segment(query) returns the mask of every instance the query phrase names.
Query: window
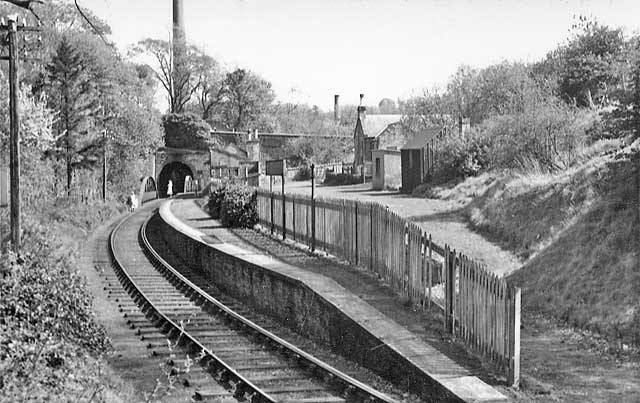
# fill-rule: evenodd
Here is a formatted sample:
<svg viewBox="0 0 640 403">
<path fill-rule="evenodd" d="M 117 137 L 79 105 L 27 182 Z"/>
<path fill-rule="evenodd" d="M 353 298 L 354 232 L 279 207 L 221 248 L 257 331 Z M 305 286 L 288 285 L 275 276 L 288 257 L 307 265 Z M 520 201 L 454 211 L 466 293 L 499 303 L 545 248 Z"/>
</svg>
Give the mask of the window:
<svg viewBox="0 0 640 403">
<path fill-rule="evenodd" d="M 376 158 L 375 161 L 375 174 L 376 176 L 380 176 L 381 174 L 381 163 L 380 158 Z"/>
</svg>

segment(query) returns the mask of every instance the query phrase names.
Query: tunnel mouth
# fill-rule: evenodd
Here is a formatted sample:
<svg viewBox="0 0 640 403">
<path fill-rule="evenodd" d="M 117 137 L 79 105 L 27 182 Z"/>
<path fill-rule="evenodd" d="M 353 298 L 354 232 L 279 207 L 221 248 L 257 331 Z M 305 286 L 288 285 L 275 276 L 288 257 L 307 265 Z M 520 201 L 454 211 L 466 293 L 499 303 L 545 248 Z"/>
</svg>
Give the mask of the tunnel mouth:
<svg viewBox="0 0 640 403">
<path fill-rule="evenodd" d="M 173 185 L 172 187 L 173 195 L 184 192 L 185 178 L 190 175 L 193 179 L 193 172 L 190 167 L 183 163 L 177 161 L 166 164 L 162 169 L 158 178 L 158 194 L 160 198 L 168 197 L 167 196 L 168 181 L 171 180 Z"/>
</svg>

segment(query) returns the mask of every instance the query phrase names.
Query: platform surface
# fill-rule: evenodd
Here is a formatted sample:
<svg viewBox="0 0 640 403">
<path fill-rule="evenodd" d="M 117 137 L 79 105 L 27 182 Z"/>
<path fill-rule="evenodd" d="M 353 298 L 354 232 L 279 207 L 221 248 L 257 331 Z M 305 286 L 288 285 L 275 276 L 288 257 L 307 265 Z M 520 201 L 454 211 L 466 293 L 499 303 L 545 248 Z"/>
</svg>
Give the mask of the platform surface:
<svg viewBox="0 0 640 403">
<path fill-rule="evenodd" d="M 347 274 L 344 269 L 330 260 L 311 256 L 300 250 L 303 257 L 298 259 L 292 258 L 291 247 L 265 247 L 222 226 L 218 220 L 211 219 L 196 203 L 195 199 L 177 199 L 163 205 L 163 215 L 172 215 L 175 221 L 171 223 L 190 236 L 224 251 L 276 272 L 302 281 L 315 292 L 334 305 L 370 333 L 399 353 L 430 377 L 463 400 L 469 402 L 499 402 L 508 400 L 503 394 L 479 378 L 477 365 L 461 365 L 440 351 L 441 347 L 419 330 L 420 313 L 398 304 L 397 297 L 385 287 L 355 270 Z M 270 239 L 266 242 L 278 242 Z"/>
</svg>

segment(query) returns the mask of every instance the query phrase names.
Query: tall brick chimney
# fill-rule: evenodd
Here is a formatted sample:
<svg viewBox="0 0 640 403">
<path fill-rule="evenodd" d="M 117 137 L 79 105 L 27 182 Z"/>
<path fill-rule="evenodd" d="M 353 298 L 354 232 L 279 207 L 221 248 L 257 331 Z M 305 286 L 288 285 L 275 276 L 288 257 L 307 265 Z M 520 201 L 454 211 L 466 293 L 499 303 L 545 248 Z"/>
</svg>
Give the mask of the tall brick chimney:
<svg viewBox="0 0 640 403">
<path fill-rule="evenodd" d="M 183 8 L 183 0 L 173 0 L 173 38 L 174 46 L 179 43 L 184 44 L 185 42 L 184 17 Z"/>
<path fill-rule="evenodd" d="M 357 113 L 358 119 L 363 123 L 366 117 L 366 107 L 362 105 L 362 101 L 364 96 L 364 94 L 360 94 L 360 101 L 359 105 L 357 109 Z"/>
<path fill-rule="evenodd" d="M 173 82 L 179 84 L 171 87 L 172 94 L 170 112 L 182 112 L 182 102 L 187 96 L 186 89 L 178 83 L 183 83 L 188 75 L 186 63 L 186 39 L 184 25 L 183 0 L 173 0 L 173 24 L 172 47 L 172 75 Z"/>
<path fill-rule="evenodd" d="M 339 122 L 339 95 L 337 94 L 335 95 L 334 96 L 334 122 L 337 123 Z"/>
</svg>

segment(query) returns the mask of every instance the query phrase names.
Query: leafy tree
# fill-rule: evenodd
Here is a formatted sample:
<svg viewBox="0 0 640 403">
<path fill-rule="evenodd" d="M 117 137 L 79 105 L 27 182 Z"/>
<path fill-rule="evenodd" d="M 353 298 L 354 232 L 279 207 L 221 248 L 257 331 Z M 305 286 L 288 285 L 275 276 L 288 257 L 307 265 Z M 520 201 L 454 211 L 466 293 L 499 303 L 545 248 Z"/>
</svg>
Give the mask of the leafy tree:
<svg viewBox="0 0 640 403">
<path fill-rule="evenodd" d="M 396 102 L 389 98 L 384 98 L 379 102 L 378 106 L 379 112 L 382 114 L 393 114 L 398 113 Z"/>
<path fill-rule="evenodd" d="M 604 129 L 602 135 L 606 137 L 623 137 L 632 134 L 637 138 L 640 137 L 640 58 L 637 58 L 635 62 L 636 66 L 632 74 L 632 80 L 618 96 L 619 101 L 617 106 L 612 110 L 604 113 Z M 602 133 L 595 132 L 596 138 Z"/>
<path fill-rule="evenodd" d="M 270 106 L 274 100 L 275 96 L 270 83 L 251 71 L 243 69 L 237 69 L 229 73 L 227 73 L 223 82 L 222 109 L 222 116 L 231 128 L 238 131 L 256 128 L 261 121 L 262 115 L 268 112 Z"/>
<path fill-rule="evenodd" d="M 33 156 L 38 159 L 41 153 L 49 149 L 54 144 L 54 136 L 52 131 L 52 127 L 54 119 L 54 113 L 47 106 L 45 96 L 34 96 L 28 86 L 21 86 L 19 94 L 19 100 L 21 116 L 20 123 L 20 135 L 21 153 L 28 157 L 22 161 L 23 167 L 31 162 Z M 0 143 L 3 152 L 8 156 L 10 122 L 8 113 L 2 113 L 0 116 Z M 4 74 L 0 70 L 0 82 L 4 84 L 0 86 L 0 110 L 4 111 L 8 111 L 9 107 L 9 91 L 8 86 L 4 85 L 7 79 Z"/>
<path fill-rule="evenodd" d="M 79 7 L 68 1 L 59 0 L 27 1 L 0 0 L 0 15 L 5 15 L 17 13 L 20 18 L 25 17 L 30 25 L 36 25 L 38 19 L 41 23 L 42 33 L 38 33 L 39 40 L 35 40 L 36 34 L 27 35 L 31 38 L 21 44 L 29 55 L 36 55 L 41 59 L 47 61 L 54 55 L 63 36 L 72 36 L 80 33 L 100 38 L 103 46 L 105 45 L 105 35 L 111 34 L 111 28 L 102 20 L 96 16 L 89 10 L 82 9 L 82 15 Z M 35 91 L 39 91 L 44 84 L 46 74 L 46 63 L 27 58 L 21 65 L 21 80 L 32 85 Z M 17 3 L 31 3 L 30 9 L 38 14 L 37 20 L 32 13 L 25 8 L 18 7 Z M 110 44 L 111 52 L 115 54 L 115 47 Z"/>
<path fill-rule="evenodd" d="M 425 128 L 435 126 L 449 126 L 453 123 L 451 103 L 448 94 L 442 94 L 436 90 L 428 90 L 424 89 L 422 95 L 411 98 L 401 103 L 400 107 L 403 111 L 402 125 L 405 130 L 416 133 Z"/>
<path fill-rule="evenodd" d="M 95 164 L 99 159 L 98 155 L 102 144 L 101 139 L 95 129 L 95 120 L 93 116 L 97 111 L 99 107 L 97 100 L 98 94 L 96 84 L 92 79 L 85 66 L 82 55 L 65 35 L 62 40 L 52 60 L 47 67 L 48 75 L 49 99 L 52 109 L 60 111 L 59 119 L 55 125 L 55 131 L 59 137 L 53 154 L 65 160 L 66 168 L 66 188 L 70 190 L 74 170 L 80 167 L 87 167 Z"/>
<path fill-rule="evenodd" d="M 311 164 L 320 164 L 344 161 L 348 151 L 353 145 L 353 140 L 349 137 L 325 137 L 303 136 L 288 142 L 285 147 L 285 151 L 289 163 L 293 166 L 308 166 Z"/>
<path fill-rule="evenodd" d="M 223 81 L 224 75 L 220 64 L 213 58 L 203 53 L 200 53 L 194 56 L 194 68 L 199 72 L 200 84 L 195 93 L 197 97 L 199 111 L 204 120 L 214 120 L 219 119 L 220 109 L 223 97 Z"/>
<path fill-rule="evenodd" d="M 574 104 L 594 108 L 598 104 L 604 106 L 610 103 L 610 93 L 621 83 L 621 78 L 616 72 L 616 66 L 619 62 L 625 44 L 621 29 L 613 29 L 581 16 L 578 22 L 572 26 L 573 36 L 567 43 L 548 55 L 545 63 L 548 71 L 557 74 L 558 94 L 567 101 Z"/>
<path fill-rule="evenodd" d="M 165 146 L 170 147 L 196 149 L 207 149 L 212 146 L 216 145 L 210 134 L 211 127 L 197 115 L 190 113 L 174 114 L 165 115 L 162 120 L 165 133 Z"/>
<path fill-rule="evenodd" d="M 148 54 L 154 57 L 158 65 L 154 70 L 156 77 L 166 92 L 169 109 L 170 113 L 179 113 L 183 111 L 201 85 L 203 78 L 203 72 L 198 69 L 198 64 L 203 54 L 196 47 L 185 45 L 187 49 L 179 49 L 181 57 L 178 58 L 178 64 L 174 63 L 174 46 L 169 42 L 162 40 L 148 38 L 139 42 L 132 50 L 132 54 Z"/>
</svg>

